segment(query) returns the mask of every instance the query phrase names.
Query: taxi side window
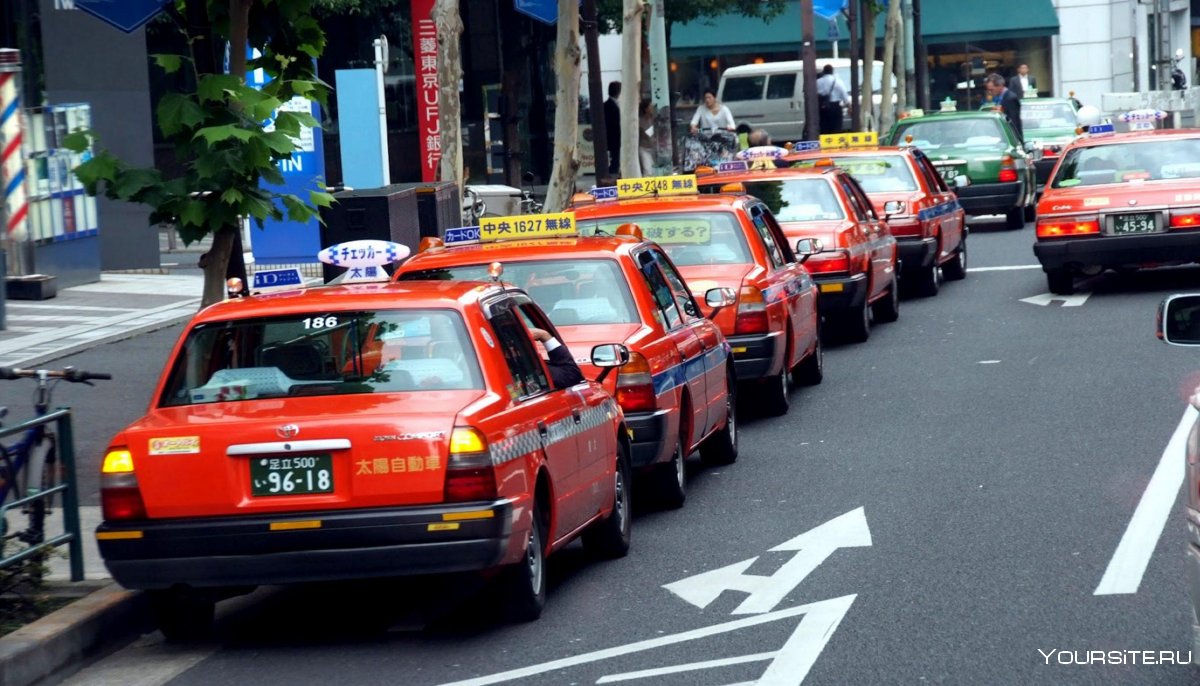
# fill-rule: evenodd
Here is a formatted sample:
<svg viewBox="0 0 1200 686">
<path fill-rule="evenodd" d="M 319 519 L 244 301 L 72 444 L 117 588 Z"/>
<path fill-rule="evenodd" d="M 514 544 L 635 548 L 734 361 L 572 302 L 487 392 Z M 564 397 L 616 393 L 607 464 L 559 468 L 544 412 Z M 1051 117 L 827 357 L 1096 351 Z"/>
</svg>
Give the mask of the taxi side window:
<svg viewBox="0 0 1200 686">
<path fill-rule="evenodd" d="M 783 257 L 784 261 L 788 263 L 792 263 L 796 261 L 795 255 L 788 243 L 785 235 L 781 226 L 774 215 L 769 211 L 763 213 L 762 217 L 767 225 L 768 232 L 773 238 L 775 243 Z"/>
<path fill-rule="evenodd" d="M 519 398 L 529 397 L 549 390 L 551 386 L 546 376 L 544 368 L 533 346 L 524 324 L 519 320 L 512 309 L 492 314 L 490 321 L 515 385 L 514 395 Z"/>
<path fill-rule="evenodd" d="M 676 303 L 680 309 L 690 317 L 695 318 L 701 317 L 699 310 L 681 276 L 662 252 L 654 251 L 660 267 L 672 289 Z"/>
<path fill-rule="evenodd" d="M 860 202 L 853 188 L 844 176 L 838 181 L 851 206 L 859 222 L 868 221 L 869 217 Z"/>
<path fill-rule="evenodd" d="M 786 259 L 765 218 L 766 208 L 760 204 L 751 208 L 750 215 L 754 226 L 763 243 L 773 268 L 780 268 L 786 265 Z"/>
<path fill-rule="evenodd" d="M 682 317 L 676 301 L 669 285 L 659 269 L 652 251 L 646 250 L 637 256 L 639 270 L 666 322 L 666 328 L 673 329 L 682 325 Z"/>
<path fill-rule="evenodd" d="M 923 171 L 932 188 L 941 192 L 949 192 L 949 189 L 941 175 L 933 166 L 931 162 L 924 155 L 918 154 L 914 156 L 918 163 L 918 167 Z"/>
<path fill-rule="evenodd" d="M 852 191 L 864 213 L 868 218 L 874 221 L 878 221 L 879 217 L 876 213 L 873 205 L 859 183 L 851 175 L 846 178 L 847 185 Z"/>
</svg>

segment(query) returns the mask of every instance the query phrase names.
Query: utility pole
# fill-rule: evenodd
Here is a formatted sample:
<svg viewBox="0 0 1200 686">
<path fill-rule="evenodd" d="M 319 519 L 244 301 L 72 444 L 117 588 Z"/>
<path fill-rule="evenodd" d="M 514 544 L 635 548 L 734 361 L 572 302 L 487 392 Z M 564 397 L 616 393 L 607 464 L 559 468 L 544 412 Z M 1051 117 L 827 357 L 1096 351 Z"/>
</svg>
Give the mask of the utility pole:
<svg viewBox="0 0 1200 686">
<path fill-rule="evenodd" d="M 670 124 L 670 84 L 666 33 L 665 0 L 653 0 L 650 5 L 649 39 L 651 100 L 655 109 L 654 132 L 654 163 L 656 167 L 671 149 Z M 642 174 L 647 177 L 653 174 L 653 170 L 641 169 Z M 642 127 L 639 111 L 638 127 Z"/>
<path fill-rule="evenodd" d="M 1171 89 L 1172 45 L 1170 30 L 1170 0 L 1155 0 L 1157 58 L 1156 60 L 1158 89 L 1166 91 Z"/>
<path fill-rule="evenodd" d="M 903 67 L 905 86 L 904 101 L 908 107 L 916 107 L 915 59 L 913 0 L 903 0 L 901 9 L 902 13 L 904 33 L 903 44 Z"/>
<path fill-rule="evenodd" d="M 800 0 L 801 18 L 801 37 L 802 41 L 801 56 L 803 63 L 803 84 L 806 139 L 816 140 L 820 133 L 818 103 L 816 83 L 816 48 L 814 38 L 814 23 L 813 0 Z"/>
<path fill-rule="evenodd" d="M 849 0 L 848 7 L 847 23 L 849 36 L 851 94 L 851 126 L 854 131 L 862 131 L 862 120 L 860 102 L 860 81 L 861 59 L 860 46 L 861 40 L 858 30 L 858 21 L 859 15 L 858 10 L 859 0 Z"/>
<path fill-rule="evenodd" d="M 585 40 L 587 53 L 589 105 L 594 151 L 595 174 L 597 185 L 601 185 L 600 180 L 608 177 L 609 164 L 606 120 L 604 112 L 604 96 L 598 40 L 598 26 L 596 0 L 584 0 L 581 8 L 585 33 Z"/>
<path fill-rule="evenodd" d="M 912 21 L 916 63 L 915 68 L 915 76 L 917 95 L 917 106 L 927 110 L 931 108 L 928 66 L 928 53 L 926 45 L 921 33 L 921 0 L 912 0 Z"/>
</svg>

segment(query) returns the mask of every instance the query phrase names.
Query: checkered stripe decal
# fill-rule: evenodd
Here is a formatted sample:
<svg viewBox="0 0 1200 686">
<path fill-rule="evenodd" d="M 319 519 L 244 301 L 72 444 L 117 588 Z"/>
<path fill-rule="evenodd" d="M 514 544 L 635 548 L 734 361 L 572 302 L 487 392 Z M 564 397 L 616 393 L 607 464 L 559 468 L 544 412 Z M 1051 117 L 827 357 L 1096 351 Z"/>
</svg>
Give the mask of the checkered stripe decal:
<svg viewBox="0 0 1200 686">
<path fill-rule="evenodd" d="M 583 410 L 578 424 L 572 415 L 548 424 L 545 444 L 550 445 L 563 440 L 568 440 L 581 433 L 606 424 L 616 415 L 616 403 L 611 398 L 594 407 Z M 544 444 L 537 429 L 516 434 L 496 443 L 492 449 L 492 461 L 494 465 L 500 465 L 537 451 Z"/>
</svg>

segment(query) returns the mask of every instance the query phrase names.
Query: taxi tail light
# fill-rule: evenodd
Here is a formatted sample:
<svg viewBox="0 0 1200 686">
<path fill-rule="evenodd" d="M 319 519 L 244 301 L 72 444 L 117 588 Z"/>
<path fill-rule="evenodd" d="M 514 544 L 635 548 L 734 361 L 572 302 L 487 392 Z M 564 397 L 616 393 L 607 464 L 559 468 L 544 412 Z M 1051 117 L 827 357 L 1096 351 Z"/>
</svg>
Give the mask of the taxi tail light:
<svg viewBox="0 0 1200 686">
<path fill-rule="evenodd" d="M 766 302 L 761 290 L 753 286 L 743 286 L 739 293 L 735 327 L 735 335 L 756 334 L 768 333 L 769 329 L 769 323 Z"/>
<path fill-rule="evenodd" d="M 1189 208 L 1189 209 L 1177 212 L 1172 212 L 1169 221 L 1169 225 L 1171 229 L 1189 229 L 1200 228 L 1200 208 Z"/>
<path fill-rule="evenodd" d="M 1038 238 L 1051 238 L 1100 234 L 1100 226 L 1098 217 L 1090 216 L 1088 217 L 1070 217 L 1050 219 L 1040 219 L 1037 223 L 1036 234 Z"/>
<path fill-rule="evenodd" d="M 811 257 L 805 264 L 811 273 L 829 273 L 850 272 L 850 260 L 848 252 L 844 250 L 837 250 L 826 253 L 820 253 Z"/>
<path fill-rule="evenodd" d="M 445 475 L 444 500 L 448 502 L 461 502 L 487 500 L 494 500 L 497 496 L 497 490 L 494 467 L 486 439 L 477 429 L 470 427 L 455 427 L 452 432 L 450 442 L 450 452 Z"/>
<path fill-rule="evenodd" d="M 145 519 L 147 515 L 134 469 L 131 453 L 125 449 L 111 449 L 105 456 L 102 466 L 100 483 L 102 511 L 105 521 L 133 520 Z"/>
<path fill-rule="evenodd" d="M 1048 146 L 1044 146 L 1042 152 L 1044 157 L 1058 157 L 1061 153 L 1062 147 L 1058 145 L 1052 145 Z"/>
<path fill-rule="evenodd" d="M 999 182 L 1016 182 L 1018 178 L 1014 160 L 1011 156 L 1005 155 L 1001 161 L 1001 168 L 999 174 Z"/>
<path fill-rule="evenodd" d="M 650 365 L 644 356 L 637 352 L 630 352 L 630 359 L 628 363 L 616 369 L 616 397 L 618 403 L 625 412 L 640 412 L 655 411 L 657 404 Z"/>
</svg>

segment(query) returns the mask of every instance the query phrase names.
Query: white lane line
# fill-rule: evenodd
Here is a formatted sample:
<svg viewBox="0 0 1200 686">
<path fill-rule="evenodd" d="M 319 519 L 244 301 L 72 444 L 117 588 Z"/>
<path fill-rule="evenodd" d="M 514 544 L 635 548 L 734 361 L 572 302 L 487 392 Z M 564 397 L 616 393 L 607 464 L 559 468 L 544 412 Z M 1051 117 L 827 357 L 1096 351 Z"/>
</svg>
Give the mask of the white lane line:
<svg viewBox="0 0 1200 686">
<path fill-rule="evenodd" d="M 612 683 L 706 669 L 771 660 L 778 655 L 778 651 L 773 651 L 749 655 L 657 668 L 648 669 L 604 676 L 597 680 L 597 684 Z"/>
<path fill-rule="evenodd" d="M 1131 594 L 1136 593 L 1172 508 L 1185 474 L 1185 443 L 1191 427 L 1200 413 L 1189 405 L 1167 445 L 1127 528 L 1099 584 L 1093 595 Z"/>
<path fill-rule="evenodd" d="M 1040 264 L 1036 264 L 1032 265 L 1015 265 L 1003 266 L 981 267 L 972 267 L 968 269 L 968 273 L 982 272 L 999 271 L 1029 270 L 1042 268 Z"/>
</svg>

